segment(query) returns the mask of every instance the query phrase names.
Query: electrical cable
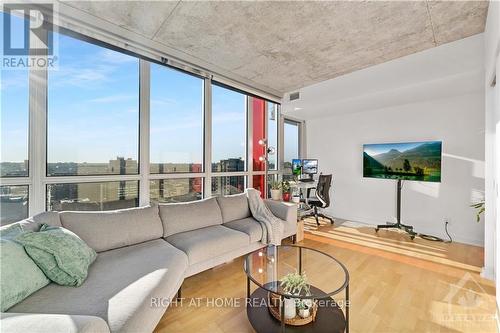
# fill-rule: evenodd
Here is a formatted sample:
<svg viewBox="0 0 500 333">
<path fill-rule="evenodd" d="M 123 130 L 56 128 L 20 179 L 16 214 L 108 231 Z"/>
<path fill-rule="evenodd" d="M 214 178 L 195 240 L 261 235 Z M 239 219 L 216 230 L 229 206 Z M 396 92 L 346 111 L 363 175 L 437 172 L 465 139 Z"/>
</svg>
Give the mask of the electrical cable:
<svg viewBox="0 0 500 333">
<path fill-rule="evenodd" d="M 419 234 L 416 235 L 421 238 L 426 240 L 439 242 L 450 243 L 453 241 L 448 231 L 448 222 L 445 222 L 445 231 L 449 239 L 450 240 L 445 241 L 445 240 L 436 236 L 424 234 L 419 233 Z"/>
</svg>

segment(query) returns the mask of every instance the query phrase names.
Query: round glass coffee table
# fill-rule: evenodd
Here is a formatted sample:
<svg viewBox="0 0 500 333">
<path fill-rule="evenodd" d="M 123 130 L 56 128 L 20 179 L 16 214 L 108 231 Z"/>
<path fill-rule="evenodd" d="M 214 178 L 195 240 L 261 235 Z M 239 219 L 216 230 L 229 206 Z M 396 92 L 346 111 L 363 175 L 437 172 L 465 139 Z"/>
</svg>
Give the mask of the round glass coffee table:
<svg viewBox="0 0 500 333">
<path fill-rule="evenodd" d="M 349 332 L 349 274 L 345 266 L 335 258 L 325 253 L 315 249 L 293 245 L 282 245 L 278 246 L 269 246 L 246 255 L 244 269 L 247 276 L 247 316 L 255 331 L 259 333 L 284 332 L 312 332 L 316 333 L 329 332 Z M 298 304 L 307 304 L 314 309 L 315 316 L 308 318 L 313 321 L 306 324 L 296 324 L 294 319 L 290 319 L 293 314 L 294 302 L 290 311 L 290 300 L 294 300 Z M 306 276 L 307 285 L 298 292 L 288 292 L 282 286 L 281 282 L 287 274 L 293 273 L 302 274 Z M 334 300 L 333 296 L 344 291 L 345 298 L 342 302 Z M 299 310 L 303 306 L 299 306 L 295 311 L 297 321 L 304 321 L 299 314 Z M 252 281 L 258 288 L 252 292 L 251 287 Z M 284 312 L 288 310 L 288 317 Z"/>
</svg>

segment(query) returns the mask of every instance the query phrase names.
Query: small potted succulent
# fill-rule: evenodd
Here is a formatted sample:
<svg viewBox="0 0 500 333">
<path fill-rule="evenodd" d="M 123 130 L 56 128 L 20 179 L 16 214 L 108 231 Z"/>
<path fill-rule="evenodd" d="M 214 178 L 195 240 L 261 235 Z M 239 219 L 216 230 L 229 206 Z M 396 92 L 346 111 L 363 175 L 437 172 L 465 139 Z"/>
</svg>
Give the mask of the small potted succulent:
<svg viewBox="0 0 500 333">
<path fill-rule="evenodd" d="M 272 181 L 270 182 L 271 192 L 271 199 L 274 200 L 279 201 L 281 198 L 281 182 L 277 181 Z"/>
<path fill-rule="evenodd" d="M 296 272 L 294 273 L 290 273 L 286 275 L 281 279 L 280 284 L 286 294 L 299 296 L 303 290 L 306 295 L 310 295 L 310 290 L 305 273 L 300 274 Z M 302 300 L 299 298 L 289 298 L 285 297 L 284 301 L 285 313 L 285 319 L 291 319 L 295 317 L 297 313 L 297 309 L 299 304 L 304 303 L 304 305 L 307 305 L 309 300 Z"/>
<path fill-rule="evenodd" d="M 301 299 L 301 300 L 297 302 L 297 307 L 299 311 L 299 316 L 302 318 L 308 318 L 311 314 L 312 301 L 309 299 Z"/>
<path fill-rule="evenodd" d="M 291 187 L 289 182 L 287 181 L 283 181 L 282 183 L 283 199 L 284 201 L 289 202 L 291 198 Z"/>
</svg>

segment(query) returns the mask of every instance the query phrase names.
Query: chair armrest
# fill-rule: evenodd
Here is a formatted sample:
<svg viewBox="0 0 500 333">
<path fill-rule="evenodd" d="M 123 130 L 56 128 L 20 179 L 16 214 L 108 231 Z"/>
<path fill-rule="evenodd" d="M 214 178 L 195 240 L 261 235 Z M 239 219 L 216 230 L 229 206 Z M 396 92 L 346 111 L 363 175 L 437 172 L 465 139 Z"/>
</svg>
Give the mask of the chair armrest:
<svg viewBox="0 0 500 333">
<path fill-rule="evenodd" d="M 102 318 L 93 316 L 79 315 L 47 314 L 31 313 L 1 313 L 0 320 L 0 325 L 2 333 L 20 333 L 24 332 L 43 333 L 49 332 L 54 333 L 109 333 L 110 331 L 107 323 Z"/>
<path fill-rule="evenodd" d="M 297 222 L 297 205 L 294 203 L 277 201 L 269 199 L 265 199 L 264 201 L 266 205 L 276 217 L 295 225 Z"/>
</svg>

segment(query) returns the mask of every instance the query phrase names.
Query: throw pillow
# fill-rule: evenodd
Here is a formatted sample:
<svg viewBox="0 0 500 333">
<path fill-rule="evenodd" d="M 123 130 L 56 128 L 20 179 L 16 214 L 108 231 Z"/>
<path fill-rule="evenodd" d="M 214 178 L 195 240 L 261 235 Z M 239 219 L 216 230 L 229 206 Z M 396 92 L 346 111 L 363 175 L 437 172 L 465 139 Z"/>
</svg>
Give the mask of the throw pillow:
<svg viewBox="0 0 500 333">
<path fill-rule="evenodd" d="M 0 290 L 1 300 L 0 309 L 3 312 L 20 302 L 33 293 L 50 283 L 50 282 L 41 270 L 27 254 L 22 245 L 17 243 L 12 239 L 24 232 L 22 228 L 19 224 L 13 224 L 0 228 Z"/>
<path fill-rule="evenodd" d="M 43 224 L 39 232 L 30 232 L 22 234 L 16 237 L 16 241 L 24 245 L 26 252 L 41 269 L 49 279 L 58 284 L 68 286 L 80 286 L 87 277 L 89 265 L 96 259 L 96 252 L 92 249 L 74 233 L 64 228 L 47 225 Z"/>
</svg>

